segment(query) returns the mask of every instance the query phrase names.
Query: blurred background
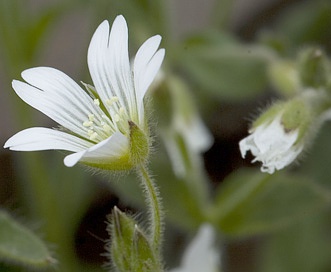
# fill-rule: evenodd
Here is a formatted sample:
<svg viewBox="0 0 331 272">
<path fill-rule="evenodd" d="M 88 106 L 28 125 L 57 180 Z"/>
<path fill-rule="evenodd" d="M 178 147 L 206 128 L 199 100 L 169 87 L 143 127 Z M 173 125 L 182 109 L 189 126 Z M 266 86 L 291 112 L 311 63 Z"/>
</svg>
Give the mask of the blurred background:
<svg viewBox="0 0 331 272">
<path fill-rule="evenodd" d="M 234 194 L 246 185 L 266 177 L 259 173 L 259 165 L 250 163 L 251 158 L 241 159 L 237 143 L 247 135 L 250 122 L 264 109 L 274 101 L 286 97 L 282 83 L 286 73 L 285 68 L 275 75 L 272 69 L 278 63 L 295 63 L 301 50 L 310 46 L 321 48 L 328 54 L 331 49 L 331 0 L 142 0 L 56 0 L 0 0 L 0 139 L 3 144 L 11 136 L 24 128 L 36 126 L 55 127 L 55 123 L 20 100 L 11 87 L 12 79 L 21 79 L 20 74 L 24 69 L 37 66 L 50 66 L 65 72 L 77 82 L 91 83 L 86 62 L 88 45 L 95 29 L 105 19 L 111 21 L 119 14 L 123 14 L 128 22 L 130 51 L 132 57 L 144 40 L 157 33 L 163 37 L 161 47 L 166 48 L 166 58 L 163 67 L 165 74 L 164 84 L 151 94 L 157 101 L 165 91 L 168 78 L 175 76 L 185 85 L 193 99 L 204 123 L 214 137 L 213 145 L 200 156 L 203 180 L 208 192 L 204 202 L 213 207 L 209 210 L 199 202 L 189 181 L 176 177 L 172 172 L 168 157 L 160 137 L 156 140 L 156 147 L 151 159 L 153 172 L 159 185 L 167 215 L 166 219 L 165 260 L 169 268 L 177 266 L 185 246 L 208 214 L 222 208 L 223 186 Z M 223 271 L 270 272 L 279 271 L 324 272 L 331 271 L 331 219 L 330 214 L 331 178 L 331 124 L 325 124 L 300 163 L 281 174 L 267 177 L 268 183 L 259 184 L 235 210 L 216 221 Z M 66 168 L 63 164 L 63 154 L 54 151 L 36 152 L 12 152 L 2 149 L 0 153 L 0 206 L 43 239 L 59 261 L 58 270 L 63 271 L 105 271 L 101 267 L 108 259 L 104 256 L 105 242 L 109 238 L 106 229 L 106 219 L 115 205 L 126 211 L 139 214 L 139 218 L 143 219 L 144 204 L 133 175 L 94 175 L 83 167 Z M 3 263 L 0 271 L 25 271 L 28 267 Z M 161 126 L 166 126 L 167 121 L 155 120 Z M 166 116 L 172 112 L 162 112 Z"/>
</svg>

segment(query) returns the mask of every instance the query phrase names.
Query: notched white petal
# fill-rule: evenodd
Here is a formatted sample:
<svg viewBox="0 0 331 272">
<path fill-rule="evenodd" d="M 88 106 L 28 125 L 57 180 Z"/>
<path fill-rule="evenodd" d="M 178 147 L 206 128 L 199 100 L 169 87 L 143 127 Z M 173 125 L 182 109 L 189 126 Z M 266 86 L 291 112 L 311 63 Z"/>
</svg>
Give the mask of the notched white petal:
<svg viewBox="0 0 331 272">
<path fill-rule="evenodd" d="M 161 40 L 161 36 L 159 35 L 155 35 L 144 42 L 139 49 L 136 54 L 134 61 L 134 70 L 138 72 L 144 67 L 145 67 L 157 50 L 160 44 Z"/>
<path fill-rule="evenodd" d="M 165 49 L 160 49 L 152 56 L 146 52 L 147 58 L 142 61 L 142 56 L 135 62 L 134 67 L 134 74 L 135 86 L 137 98 L 138 103 L 141 103 L 144 96 L 148 88 L 154 79 L 158 72 L 160 68 L 163 61 L 165 54 Z"/>
</svg>

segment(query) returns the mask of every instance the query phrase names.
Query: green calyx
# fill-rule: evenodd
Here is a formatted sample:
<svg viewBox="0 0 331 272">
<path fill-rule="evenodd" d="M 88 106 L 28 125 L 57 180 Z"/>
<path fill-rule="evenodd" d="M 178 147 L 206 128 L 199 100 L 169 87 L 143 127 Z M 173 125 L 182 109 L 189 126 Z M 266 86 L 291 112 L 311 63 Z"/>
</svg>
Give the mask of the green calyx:
<svg viewBox="0 0 331 272">
<path fill-rule="evenodd" d="M 123 272 L 127 271 L 146 272 L 155 272 L 162 271 L 159 263 L 154 253 L 145 233 L 141 230 L 133 218 L 120 211 L 117 207 L 115 207 L 112 214 L 111 223 L 108 228 L 109 233 L 112 237 L 112 241 L 110 247 L 111 260 L 118 271 Z"/>
<path fill-rule="evenodd" d="M 276 103 L 273 105 L 266 111 L 257 118 L 253 123 L 251 127 L 250 132 L 253 132 L 256 127 L 263 125 L 267 125 L 273 121 L 275 117 L 281 113 L 283 109 L 283 103 Z"/>
<path fill-rule="evenodd" d="M 300 96 L 285 102 L 278 102 L 272 106 L 265 112 L 253 123 L 251 131 L 252 132 L 259 126 L 268 126 L 278 116 L 280 117 L 280 121 L 286 133 L 290 133 L 298 130 L 298 140 L 300 140 L 306 133 L 310 128 L 313 121 L 316 116 L 315 111 L 311 103 L 309 103 L 309 97 Z"/>
<path fill-rule="evenodd" d="M 139 164 L 143 164 L 147 160 L 149 153 L 149 138 L 134 122 L 130 121 L 128 122 L 129 126 L 129 146 L 127 151 L 123 152 L 123 156 L 112 157 L 106 158 L 108 159 L 103 158 L 100 162 L 92 163 L 88 161 L 84 161 L 83 163 L 94 168 L 97 168 L 105 170 L 116 171 L 122 171 L 131 170 Z"/>
<path fill-rule="evenodd" d="M 298 140 L 306 133 L 310 126 L 314 117 L 313 111 L 309 104 L 308 104 L 302 99 L 293 99 L 284 104 L 284 111 L 282 115 L 281 122 L 283 126 L 285 131 L 289 133 L 293 131 L 298 130 L 299 132 L 298 136 Z"/>
<path fill-rule="evenodd" d="M 130 160 L 133 166 L 143 163 L 147 160 L 149 153 L 149 139 L 147 135 L 133 122 L 129 120 L 130 138 L 130 145 L 129 150 Z"/>
</svg>

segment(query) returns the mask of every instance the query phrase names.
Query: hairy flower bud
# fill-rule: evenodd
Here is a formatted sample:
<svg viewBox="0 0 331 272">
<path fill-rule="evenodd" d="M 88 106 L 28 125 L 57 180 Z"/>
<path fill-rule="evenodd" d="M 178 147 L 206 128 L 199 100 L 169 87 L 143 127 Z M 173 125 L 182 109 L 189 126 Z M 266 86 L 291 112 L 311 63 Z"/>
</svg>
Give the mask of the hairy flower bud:
<svg viewBox="0 0 331 272">
<path fill-rule="evenodd" d="M 111 234 L 112 239 L 109 250 L 111 254 L 111 259 L 113 264 L 117 269 L 119 271 L 154 272 L 161 271 L 161 265 L 159 261 L 156 257 L 153 251 L 149 241 L 145 233 L 138 226 L 134 219 L 122 212 L 116 207 L 115 207 L 112 215 L 111 222 L 108 229 L 110 236 Z"/>
</svg>

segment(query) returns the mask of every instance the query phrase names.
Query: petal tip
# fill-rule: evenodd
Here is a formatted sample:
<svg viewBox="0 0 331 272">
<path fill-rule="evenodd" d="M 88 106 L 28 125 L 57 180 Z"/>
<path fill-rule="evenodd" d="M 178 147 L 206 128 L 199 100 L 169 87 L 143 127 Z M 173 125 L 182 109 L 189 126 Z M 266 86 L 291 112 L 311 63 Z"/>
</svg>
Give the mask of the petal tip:
<svg viewBox="0 0 331 272">
<path fill-rule="evenodd" d="M 69 155 L 64 158 L 64 163 L 66 167 L 72 167 L 74 166 L 80 161 L 87 151 L 85 149 L 84 151 L 80 151 L 80 152 L 73 153 Z"/>
<path fill-rule="evenodd" d="M 119 14 L 121 15 L 117 15 L 114 21 L 114 23 L 117 21 L 123 23 L 127 24 L 126 23 L 126 20 L 123 15 Z"/>
</svg>

